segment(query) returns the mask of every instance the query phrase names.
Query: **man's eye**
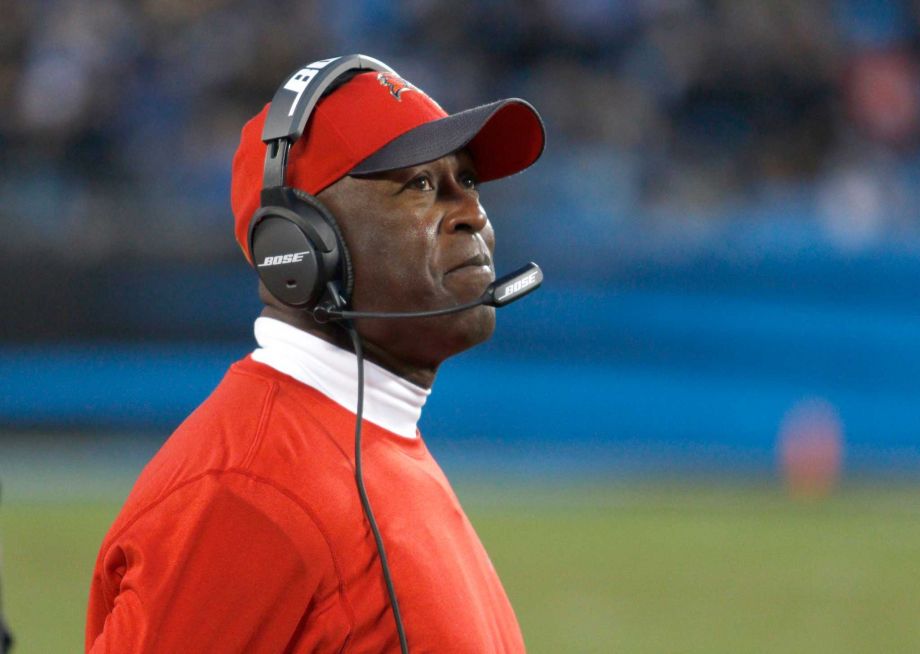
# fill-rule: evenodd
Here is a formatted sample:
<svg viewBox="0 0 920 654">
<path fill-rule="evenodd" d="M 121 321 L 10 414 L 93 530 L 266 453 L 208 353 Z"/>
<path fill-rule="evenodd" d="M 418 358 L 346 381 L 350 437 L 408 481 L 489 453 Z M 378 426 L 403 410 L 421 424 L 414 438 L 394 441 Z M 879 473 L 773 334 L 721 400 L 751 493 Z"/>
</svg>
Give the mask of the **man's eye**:
<svg viewBox="0 0 920 654">
<path fill-rule="evenodd" d="M 433 185 L 430 178 L 426 175 L 419 175 L 411 180 L 407 185 L 408 187 L 423 191 L 428 191 L 433 190 Z"/>
<path fill-rule="evenodd" d="M 469 174 L 461 177 L 461 182 L 465 188 L 475 190 L 478 186 L 478 181 L 475 176 Z"/>
</svg>

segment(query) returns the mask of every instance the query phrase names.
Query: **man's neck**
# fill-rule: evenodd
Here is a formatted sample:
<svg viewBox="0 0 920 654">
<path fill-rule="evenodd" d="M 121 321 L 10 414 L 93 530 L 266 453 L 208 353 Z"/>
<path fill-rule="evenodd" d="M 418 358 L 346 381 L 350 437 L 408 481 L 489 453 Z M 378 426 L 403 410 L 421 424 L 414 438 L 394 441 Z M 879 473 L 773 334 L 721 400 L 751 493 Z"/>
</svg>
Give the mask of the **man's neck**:
<svg viewBox="0 0 920 654">
<path fill-rule="evenodd" d="M 252 360 L 269 367 L 304 385 L 312 388 L 350 412 L 357 413 L 359 396 L 362 386 L 357 383 L 357 362 L 354 354 L 292 325 L 266 316 L 260 316 L 254 323 L 254 335 L 258 346 L 251 354 Z M 364 361 L 363 406 L 363 419 L 402 437 L 413 439 L 418 436 L 418 421 L 430 391 L 422 388 L 370 361 Z"/>
<path fill-rule="evenodd" d="M 316 322 L 308 312 L 270 306 L 264 306 L 261 316 L 279 320 L 347 351 L 353 351 L 351 339 L 343 327 L 330 323 L 321 324 Z M 432 386 L 437 372 L 437 367 L 415 365 L 399 359 L 376 344 L 362 337 L 363 352 L 366 359 L 416 385 L 429 390 Z"/>
</svg>

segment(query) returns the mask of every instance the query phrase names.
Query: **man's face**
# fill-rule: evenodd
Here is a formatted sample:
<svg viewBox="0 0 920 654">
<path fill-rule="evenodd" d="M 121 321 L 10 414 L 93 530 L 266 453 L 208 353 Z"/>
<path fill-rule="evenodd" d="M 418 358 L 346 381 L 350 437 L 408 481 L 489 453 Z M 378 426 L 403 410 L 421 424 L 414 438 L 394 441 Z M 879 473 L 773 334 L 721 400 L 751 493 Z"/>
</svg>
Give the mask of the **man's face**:
<svg viewBox="0 0 920 654">
<path fill-rule="evenodd" d="M 450 307 L 477 299 L 494 279 L 494 232 L 478 197 L 476 173 L 470 156 L 462 151 L 429 163 L 365 177 L 345 177 L 317 195 L 336 217 L 351 255 L 356 278 L 351 306 L 358 311 L 418 311 Z M 445 358 L 488 339 L 494 330 L 495 316 L 492 307 L 479 307 L 464 312 L 435 318 L 355 321 L 365 342 L 408 364 L 435 368 Z"/>
</svg>

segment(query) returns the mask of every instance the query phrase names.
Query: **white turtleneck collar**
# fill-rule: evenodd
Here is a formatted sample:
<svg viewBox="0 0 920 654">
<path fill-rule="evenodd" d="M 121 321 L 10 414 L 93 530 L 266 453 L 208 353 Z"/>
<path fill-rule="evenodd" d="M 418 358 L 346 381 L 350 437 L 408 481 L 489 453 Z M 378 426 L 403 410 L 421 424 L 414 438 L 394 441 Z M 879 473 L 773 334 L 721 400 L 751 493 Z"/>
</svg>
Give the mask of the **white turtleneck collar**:
<svg viewBox="0 0 920 654">
<path fill-rule="evenodd" d="M 260 317 L 255 320 L 254 333 L 259 347 L 251 354 L 254 360 L 269 366 L 322 393 L 352 413 L 357 411 L 357 361 L 355 355 L 319 338 L 276 319 Z M 417 424 L 430 390 L 422 388 L 375 364 L 365 360 L 365 374 L 364 419 L 398 435 L 409 438 L 417 438 Z"/>
</svg>

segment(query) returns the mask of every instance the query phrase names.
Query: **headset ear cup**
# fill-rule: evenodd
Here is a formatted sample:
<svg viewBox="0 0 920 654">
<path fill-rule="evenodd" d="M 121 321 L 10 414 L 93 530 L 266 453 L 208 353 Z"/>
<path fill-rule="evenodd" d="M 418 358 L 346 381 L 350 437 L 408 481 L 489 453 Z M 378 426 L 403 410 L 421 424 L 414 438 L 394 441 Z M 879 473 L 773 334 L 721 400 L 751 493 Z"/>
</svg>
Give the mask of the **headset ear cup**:
<svg viewBox="0 0 920 654">
<path fill-rule="evenodd" d="M 326 207 L 316 197 L 289 187 L 277 187 L 263 191 L 263 207 L 256 212 L 250 224 L 249 243 L 254 266 L 262 282 L 273 296 L 288 306 L 309 309 L 315 307 L 327 294 L 328 282 L 341 280 L 344 284 L 345 302 L 353 289 L 353 274 L 349 254 L 336 221 Z"/>
<path fill-rule="evenodd" d="M 350 253 L 339 226 L 333 215 L 318 198 L 298 189 L 292 189 L 295 196 L 300 200 L 308 204 L 318 212 L 334 232 L 338 246 L 344 291 L 344 298 L 346 302 L 351 298 L 354 286 L 354 275 Z"/>
<path fill-rule="evenodd" d="M 258 276 L 271 295 L 286 305 L 293 307 L 308 307 L 321 294 L 323 265 L 320 254 L 313 241 L 298 224 L 299 220 L 291 220 L 290 211 L 282 207 L 266 207 L 258 212 L 254 218 L 250 232 L 250 249 Z"/>
</svg>

